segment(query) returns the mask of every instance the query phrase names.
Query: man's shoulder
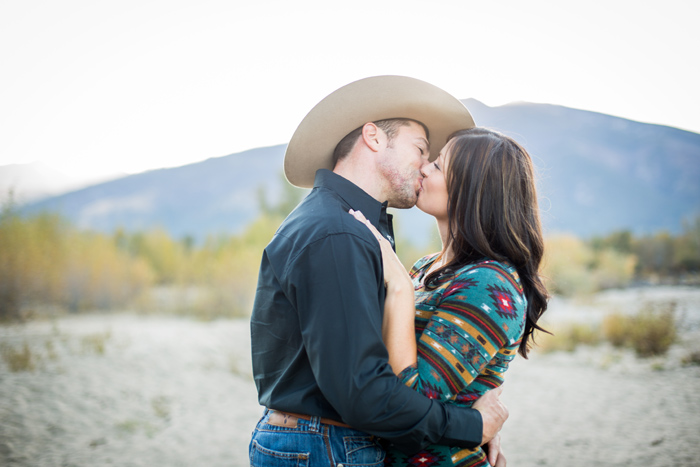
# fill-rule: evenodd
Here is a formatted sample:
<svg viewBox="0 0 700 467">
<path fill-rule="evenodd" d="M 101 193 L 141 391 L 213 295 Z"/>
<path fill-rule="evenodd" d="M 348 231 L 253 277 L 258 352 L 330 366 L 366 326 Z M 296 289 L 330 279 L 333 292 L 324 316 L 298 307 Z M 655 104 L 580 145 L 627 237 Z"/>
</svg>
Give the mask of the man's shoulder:
<svg viewBox="0 0 700 467">
<path fill-rule="evenodd" d="M 282 223 L 276 233 L 273 241 L 293 242 L 297 249 L 308 245 L 331 236 L 340 236 L 350 241 L 356 240 L 365 242 L 374 239 L 369 230 L 348 213 L 349 208 L 340 196 L 329 190 L 321 188 L 315 188 Z"/>
</svg>

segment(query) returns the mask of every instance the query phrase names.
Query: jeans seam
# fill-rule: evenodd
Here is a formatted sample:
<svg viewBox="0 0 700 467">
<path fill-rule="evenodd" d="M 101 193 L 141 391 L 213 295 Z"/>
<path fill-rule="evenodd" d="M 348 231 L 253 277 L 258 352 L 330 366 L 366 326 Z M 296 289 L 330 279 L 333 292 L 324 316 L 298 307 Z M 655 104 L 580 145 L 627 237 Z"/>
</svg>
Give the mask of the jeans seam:
<svg viewBox="0 0 700 467">
<path fill-rule="evenodd" d="M 324 442 L 326 446 L 328 459 L 329 459 L 329 463 L 330 467 L 334 467 L 334 458 L 331 445 L 329 433 L 329 427 L 327 426 L 323 426 L 323 434 Z"/>
</svg>

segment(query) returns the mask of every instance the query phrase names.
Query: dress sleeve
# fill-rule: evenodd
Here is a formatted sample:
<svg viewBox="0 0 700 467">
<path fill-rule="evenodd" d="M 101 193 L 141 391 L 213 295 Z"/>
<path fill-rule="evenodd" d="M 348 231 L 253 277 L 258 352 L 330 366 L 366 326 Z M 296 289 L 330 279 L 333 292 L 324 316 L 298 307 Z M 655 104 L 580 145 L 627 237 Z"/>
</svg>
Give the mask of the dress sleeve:
<svg viewBox="0 0 700 467">
<path fill-rule="evenodd" d="M 442 296 L 418 341 L 417 364 L 404 370 L 399 377 L 406 385 L 432 399 L 449 400 L 469 385 L 497 355 L 502 348 L 516 343 L 522 336 L 526 303 L 519 285 L 510 274 L 493 262 L 488 262 L 468 269 L 457 275 L 445 288 Z"/>
</svg>

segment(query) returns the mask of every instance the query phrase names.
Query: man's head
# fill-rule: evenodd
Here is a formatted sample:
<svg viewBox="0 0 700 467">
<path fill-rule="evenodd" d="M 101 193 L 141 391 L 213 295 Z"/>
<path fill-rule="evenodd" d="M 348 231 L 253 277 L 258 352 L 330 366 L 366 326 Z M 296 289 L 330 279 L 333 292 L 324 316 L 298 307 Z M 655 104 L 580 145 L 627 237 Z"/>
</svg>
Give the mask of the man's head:
<svg viewBox="0 0 700 467">
<path fill-rule="evenodd" d="M 403 118 L 395 118 L 391 119 L 386 119 L 372 122 L 386 134 L 389 144 L 391 145 L 398 132 L 401 127 L 409 126 L 411 122 L 419 124 L 424 130 L 426 140 L 429 140 L 429 129 L 422 123 L 414 120 Z M 335 148 L 333 154 L 333 167 L 340 161 L 350 153 L 362 134 L 363 126 L 360 126 L 345 136 L 338 144 Z"/>
<path fill-rule="evenodd" d="M 347 135 L 335 149 L 334 154 L 337 158 L 333 171 L 351 181 L 379 201 L 387 201 L 390 207 L 409 208 L 415 205 L 422 180 L 421 168 L 428 160 L 430 149 L 427 130 L 423 124 L 409 119 L 389 119 L 375 122 L 369 122 Z"/>
<path fill-rule="evenodd" d="M 285 175 L 292 184 L 302 187 L 312 187 L 316 170 L 323 168 L 332 170 L 335 166 L 334 149 L 340 145 L 339 154 L 345 157 L 354 146 L 367 122 L 372 122 L 382 133 L 396 131 L 390 138 L 391 144 L 401 131 L 416 124 L 409 121 L 422 122 L 419 126 L 431 144 L 429 160 L 436 158 L 440 147 L 445 144 L 448 135 L 460 129 L 474 127 L 474 122 L 468 111 L 460 101 L 444 91 L 426 82 L 402 76 L 377 76 L 353 82 L 333 92 L 316 105 L 301 122 L 288 144 L 284 163 Z M 392 128 L 381 128 L 386 120 Z"/>
<path fill-rule="evenodd" d="M 384 189 L 384 196 L 380 197 L 379 201 L 387 200 L 389 206 L 402 209 L 407 209 L 412 207 L 416 204 L 423 178 L 421 171 L 422 166 L 427 163 L 430 153 L 430 147 L 427 131 L 423 125 L 411 120 L 405 120 L 407 124 L 396 127 L 396 133 L 391 137 L 387 133 L 387 145 L 383 153 L 376 160 L 376 172 L 378 176 L 378 182 Z"/>
</svg>

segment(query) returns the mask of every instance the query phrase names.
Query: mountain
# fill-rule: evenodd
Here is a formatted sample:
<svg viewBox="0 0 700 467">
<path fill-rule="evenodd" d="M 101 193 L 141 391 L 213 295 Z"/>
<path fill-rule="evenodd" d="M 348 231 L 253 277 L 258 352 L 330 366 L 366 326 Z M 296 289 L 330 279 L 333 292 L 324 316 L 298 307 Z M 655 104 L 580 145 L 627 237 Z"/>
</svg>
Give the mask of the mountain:
<svg viewBox="0 0 700 467">
<path fill-rule="evenodd" d="M 281 168 L 285 145 L 259 148 L 232 155 L 210 159 L 181 167 L 154 170 L 124 177 L 28 205 L 23 209 L 28 212 L 46 210 L 62 212 L 79 227 L 107 231 L 120 227 L 129 230 L 138 230 L 156 227 L 164 228 L 177 238 L 189 235 L 201 239 L 208 234 L 237 232 L 259 214 L 259 190 L 264 189 L 267 199 L 278 199 L 282 186 Z"/>
<path fill-rule="evenodd" d="M 670 127 L 642 123 L 602 114 L 551 105 L 520 103 L 490 108 L 474 100 L 468 100 L 464 103 L 472 112 L 477 124 L 497 129 L 513 137 L 526 147 L 539 170 L 541 204 L 544 210 L 543 221 L 550 230 L 568 230 L 583 235 L 608 232 L 614 229 L 628 228 L 639 233 L 663 229 L 678 230 L 681 218 L 700 213 L 700 135 Z"/>
<path fill-rule="evenodd" d="M 489 107 L 473 99 L 464 101 L 478 125 L 497 129 L 515 138 L 529 151 L 536 166 L 543 223 L 547 232 L 569 231 L 585 237 L 627 228 L 637 233 L 651 232 L 663 229 L 678 231 L 684 218 L 700 214 L 700 135 L 673 128 L 636 122 L 607 115 L 552 105 L 516 103 L 498 107 Z M 276 201 L 282 192 L 282 162 L 285 145 L 255 149 L 176 168 L 155 170 L 110 181 L 27 205 L 25 210 L 32 213 L 42 209 L 60 211 L 80 227 L 108 231 L 121 227 L 132 230 L 161 226 L 177 237 L 188 235 L 201 239 L 208 234 L 238 232 L 259 214 L 261 189 L 268 200 Z M 418 210 L 395 211 L 399 233 L 423 244 L 434 231 L 432 220 Z"/>
</svg>

